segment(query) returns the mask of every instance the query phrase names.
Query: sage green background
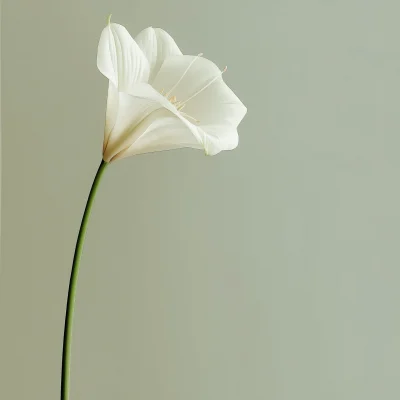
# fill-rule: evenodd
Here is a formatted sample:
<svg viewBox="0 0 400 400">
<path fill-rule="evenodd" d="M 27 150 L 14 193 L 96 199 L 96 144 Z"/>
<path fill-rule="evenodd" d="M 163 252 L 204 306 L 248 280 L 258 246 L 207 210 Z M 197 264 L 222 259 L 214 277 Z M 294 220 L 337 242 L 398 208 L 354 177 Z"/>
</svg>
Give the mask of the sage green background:
<svg viewBox="0 0 400 400">
<path fill-rule="evenodd" d="M 107 81 L 96 69 L 97 41 L 109 13 L 134 34 L 150 25 L 163 27 L 173 35 L 185 53 L 203 53 L 222 67 L 228 64 L 227 81 L 250 110 L 240 128 L 241 141 L 238 150 L 210 158 L 192 149 L 140 156 L 115 163 L 107 171 L 94 208 L 82 262 L 74 333 L 71 400 L 267 400 L 388 400 L 400 398 L 400 250 L 400 157 L 400 3 L 396 0 L 202 0 L 138 1 L 128 0 L 4 0 L 2 14 L 2 219 L 0 295 L 0 400 L 53 400 L 59 398 L 61 346 L 65 302 L 75 238 L 91 182 L 100 161 Z"/>
</svg>

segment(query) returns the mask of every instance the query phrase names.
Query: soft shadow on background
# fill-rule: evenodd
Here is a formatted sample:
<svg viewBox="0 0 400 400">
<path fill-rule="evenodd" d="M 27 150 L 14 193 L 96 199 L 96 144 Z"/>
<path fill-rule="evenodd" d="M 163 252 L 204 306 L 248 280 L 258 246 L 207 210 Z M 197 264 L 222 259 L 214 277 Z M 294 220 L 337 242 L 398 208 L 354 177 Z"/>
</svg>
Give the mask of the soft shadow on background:
<svg viewBox="0 0 400 400">
<path fill-rule="evenodd" d="M 193 150 L 174 151 L 136 157 L 113 164 L 107 171 L 94 208 L 85 248 L 79 284 L 73 346 L 71 399 L 207 400 L 358 400 L 395 399 L 400 397 L 399 241 L 400 54 L 399 2 L 395 1 L 338 0 L 334 1 L 303 0 L 195 1 L 70 0 L 66 2 L 19 0 L 5 0 L 2 12 L 2 105 L 3 163 L 0 301 L 0 399 L 50 400 L 58 398 L 64 311 L 74 243 L 90 184 L 100 161 L 107 81 L 96 69 L 97 43 L 109 12 L 133 34 L 150 25 L 166 28 L 176 39 L 184 53 L 203 54 L 221 66 L 229 65 L 226 80 L 248 107 L 249 112 L 240 128 L 241 140 L 239 149 L 211 158 Z"/>
</svg>

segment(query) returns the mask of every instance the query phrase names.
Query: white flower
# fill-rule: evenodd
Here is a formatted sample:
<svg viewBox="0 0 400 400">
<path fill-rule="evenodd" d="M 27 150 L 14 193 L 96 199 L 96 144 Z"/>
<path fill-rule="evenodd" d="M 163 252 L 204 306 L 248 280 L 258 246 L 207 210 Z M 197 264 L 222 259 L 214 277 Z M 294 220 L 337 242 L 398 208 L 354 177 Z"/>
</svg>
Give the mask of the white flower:
<svg viewBox="0 0 400 400">
<path fill-rule="evenodd" d="M 246 114 L 246 108 L 225 83 L 222 78 L 222 72 L 215 64 L 199 55 L 193 56 L 183 55 L 171 36 L 161 29 L 149 27 L 141 32 L 134 40 L 123 26 L 109 22 L 101 35 L 98 49 L 97 62 L 98 68 L 109 80 L 108 96 L 103 151 L 103 159 L 108 162 L 138 154 L 157 151 L 187 147 L 202 149 L 209 155 L 215 155 L 221 151 L 234 149 L 238 144 L 237 126 Z"/>
</svg>

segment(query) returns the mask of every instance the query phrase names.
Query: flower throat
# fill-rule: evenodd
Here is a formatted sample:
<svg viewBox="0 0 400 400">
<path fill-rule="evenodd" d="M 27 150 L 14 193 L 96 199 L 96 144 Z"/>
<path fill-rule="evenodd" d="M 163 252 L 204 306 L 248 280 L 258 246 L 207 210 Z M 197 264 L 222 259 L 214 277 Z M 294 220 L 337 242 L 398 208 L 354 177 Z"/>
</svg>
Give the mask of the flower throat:
<svg viewBox="0 0 400 400">
<path fill-rule="evenodd" d="M 185 76 L 193 65 L 199 58 L 203 56 L 203 53 L 200 53 L 191 61 L 181 76 L 178 80 L 173 86 L 173 87 L 166 92 L 163 88 L 160 93 L 170 101 L 184 117 L 191 119 L 199 124 L 200 121 L 193 117 L 181 111 L 185 107 L 187 103 L 210 86 L 212 84 L 219 78 L 221 77 L 223 73 L 227 71 L 227 66 L 222 70 L 221 70 L 219 74 L 213 78 L 191 96 L 184 101 L 179 101 L 175 95 L 172 95 L 172 93 L 179 85 Z"/>
</svg>

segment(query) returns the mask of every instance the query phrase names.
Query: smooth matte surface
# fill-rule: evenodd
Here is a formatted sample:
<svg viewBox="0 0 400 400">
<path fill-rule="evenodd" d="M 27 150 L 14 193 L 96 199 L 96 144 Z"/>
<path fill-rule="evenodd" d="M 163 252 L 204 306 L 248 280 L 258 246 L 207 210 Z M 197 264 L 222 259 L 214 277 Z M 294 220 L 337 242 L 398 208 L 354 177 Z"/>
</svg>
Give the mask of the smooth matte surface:
<svg viewBox="0 0 400 400">
<path fill-rule="evenodd" d="M 150 24 L 168 29 L 186 53 L 203 53 L 221 66 L 230 66 L 225 78 L 250 110 L 240 129 L 241 141 L 238 150 L 208 159 L 200 152 L 186 150 L 141 156 L 116 163 L 107 170 L 94 208 L 83 257 L 77 298 L 71 399 L 200 400 L 371 400 L 400 398 L 399 239 L 400 101 L 399 1 L 335 0 L 162 1 L 102 0 L 5 0 L 2 12 L 2 89 L 3 165 L 0 300 L 0 398 L 8 400 L 53 400 L 58 398 L 64 311 L 75 239 L 88 192 L 100 158 L 107 83 L 96 68 L 96 45 L 109 13 L 134 34 Z"/>
</svg>

